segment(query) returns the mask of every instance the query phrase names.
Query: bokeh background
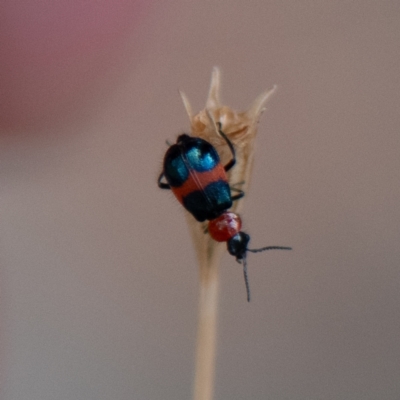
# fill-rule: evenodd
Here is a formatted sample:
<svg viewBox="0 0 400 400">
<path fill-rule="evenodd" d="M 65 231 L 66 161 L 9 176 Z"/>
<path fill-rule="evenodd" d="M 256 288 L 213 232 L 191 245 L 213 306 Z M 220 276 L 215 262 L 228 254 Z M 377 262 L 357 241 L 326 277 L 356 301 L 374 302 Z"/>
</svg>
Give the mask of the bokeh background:
<svg viewBox="0 0 400 400">
<path fill-rule="evenodd" d="M 166 143 L 190 127 L 177 90 L 183 89 L 197 111 L 204 106 L 213 65 L 222 69 L 222 96 L 225 104 L 244 111 L 259 93 L 277 83 L 279 87 L 260 123 L 252 185 L 243 214 L 245 229 L 252 235 L 252 246 L 293 245 L 293 251 L 249 255 L 249 271 L 253 300 L 247 305 L 241 267 L 226 254 L 221 268 L 218 345 L 215 399 L 372 399 L 400 399 L 400 206 L 400 76 L 400 3 L 396 1 L 328 1 L 228 0 L 192 2 L 94 1 L 31 2 L 20 0 L 3 3 L 1 36 L 0 177 L 1 398 L 5 400 L 105 399 L 189 399 L 192 391 L 198 286 L 196 262 L 183 212 L 171 194 L 156 188 Z"/>
</svg>

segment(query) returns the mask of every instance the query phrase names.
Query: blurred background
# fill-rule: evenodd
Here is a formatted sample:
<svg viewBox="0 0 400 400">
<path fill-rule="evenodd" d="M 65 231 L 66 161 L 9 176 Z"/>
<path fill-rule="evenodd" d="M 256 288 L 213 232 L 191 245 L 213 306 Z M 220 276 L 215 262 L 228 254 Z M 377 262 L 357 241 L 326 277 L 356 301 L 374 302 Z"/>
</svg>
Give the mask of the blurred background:
<svg viewBox="0 0 400 400">
<path fill-rule="evenodd" d="M 269 245 L 293 246 L 293 252 L 270 252 L 248 256 L 252 303 L 247 304 L 241 267 L 227 254 L 220 271 L 220 304 L 215 399 L 400 399 L 400 209 L 400 80 L 399 76 L 400 8 L 399 1 L 232 1 L 166 2 L 122 0 L 40 2 L 16 0 L 2 2 L 0 37 L 0 182 L 1 398 L 5 400 L 102 399 L 191 399 L 194 362 L 198 284 L 198 271 L 182 208 L 170 193 L 159 190 L 156 183 L 167 144 L 190 126 L 177 89 L 185 91 L 197 113 L 205 104 L 213 65 L 222 70 L 222 100 L 234 109 L 245 110 L 258 94 L 278 83 L 279 89 L 260 122 L 252 184 L 242 215 L 254 248 Z"/>
</svg>

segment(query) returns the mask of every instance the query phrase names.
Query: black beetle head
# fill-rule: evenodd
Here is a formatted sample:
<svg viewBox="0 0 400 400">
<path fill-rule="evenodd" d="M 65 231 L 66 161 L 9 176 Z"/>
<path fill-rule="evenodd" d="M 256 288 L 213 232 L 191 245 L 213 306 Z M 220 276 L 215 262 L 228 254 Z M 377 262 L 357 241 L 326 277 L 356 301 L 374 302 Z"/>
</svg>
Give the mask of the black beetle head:
<svg viewBox="0 0 400 400">
<path fill-rule="evenodd" d="M 246 255 L 248 251 L 255 253 L 264 251 L 269 250 L 291 250 L 291 247 L 274 246 L 270 246 L 257 249 L 249 249 L 247 246 L 250 240 L 250 236 L 244 232 L 239 232 L 227 241 L 228 252 L 232 255 L 236 257 L 237 262 L 243 264 L 243 270 L 246 288 L 247 294 L 247 300 L 250 301 L 250 291 L 248 277 L 247 272 L 247 268 Z"/>
<path fill-rule="evenodd" d="M 250 240 L 250 236 L 244 232 L 239 232 L 230 239 L 227 242 L 227 247 L 228 251 L 231 255 L 235 256 L 237 261 L 242 260 L 246 255 L 247 249 L 248 251 L 247 246 Z"/>
</svg>

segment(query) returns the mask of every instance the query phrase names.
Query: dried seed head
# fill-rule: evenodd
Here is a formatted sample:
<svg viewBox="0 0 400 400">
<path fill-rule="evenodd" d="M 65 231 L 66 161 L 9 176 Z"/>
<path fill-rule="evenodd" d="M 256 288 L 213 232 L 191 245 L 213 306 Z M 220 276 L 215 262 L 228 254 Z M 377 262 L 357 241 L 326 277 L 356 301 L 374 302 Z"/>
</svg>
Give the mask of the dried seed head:
<svg viewBox="0 0 400 400">
<path fill-rule="evenodd" d="M 222 130 L 234 145 L 236 153 L 236 165 L 227 173 L 230 185 L 238 185 L 239 189 L 246 191 L 249 184 L 253 161 L 254 142 L 260 117 L 265 109 L 264 107 L 267 101 L 276 90 L 276 86 L 258 96 L 248 110 L 244 112 L 238 112 L 222 104 L 220 100 L 220 70 L 214 66 L 210 88 L 205 108 L 195 115 L 188 99 L 184 93 L 180 92 L 183 102 L 191 124 L 191 134 L 209 141 L 217 150 L 224 165 L 231 159 L 231 153 L 224 139 L 220 136 L 216 127 L 216 123 L 221 123 Z M 222 248 L 204 232 L 206 225 L 198 223 L 189 213 L 188 218 L 198 257 L 200 262 L 201 270 L 217 261 Z M 238 212 L 243 200 L 235 201 L 232 210 Z"/>
<path fill-rule="evenodd" d="M 260 117 L 265 109 L 264 107 L 267 101 L 276 90 L 276 86 L 258 96 L 248 110 L 244 112 L 238 112 L 220 103 L 220 72 L 218 68 L 214 66 L 209 93 L 205 108 L 194 116 L 188 99 L 184 93 L 180 92 L 183 102 L 191 123 L 191 134 L 209 141 L 217 150 L 220 155 L 222 163 L 225 164 L 229 161 L 231 154 L 226 142 L 218 133 L 216 127 L 217 122 L 221 123 L 222 130 L 228 137 L 233 144 L 237 154 L 237 163 L 233 169 L 229 172 L 229 181 L 231 185 L 237 184 L 244 181 L 246 183 L 240 188 L 244 189 L 248 186 L 252 165 L 254 142 Z"/>
</svg>

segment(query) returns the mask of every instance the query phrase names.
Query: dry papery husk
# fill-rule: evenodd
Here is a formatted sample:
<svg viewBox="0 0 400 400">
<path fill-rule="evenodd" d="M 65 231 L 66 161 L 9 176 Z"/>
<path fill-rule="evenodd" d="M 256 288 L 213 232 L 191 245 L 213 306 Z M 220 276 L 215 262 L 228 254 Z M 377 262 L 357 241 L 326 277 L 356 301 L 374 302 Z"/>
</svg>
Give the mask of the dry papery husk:
<svg viewBox="0 0 400 400">
<path fill-rule="evenodd" d="M 224 165 L 231 159 L 232 155 L 226 142 L 218 133 L 215 123 L 221 123 L 222 130 L 233 144 L 236 152 L 236 164 L 228 173 L 228 179 L 231 186 L 246 191 L 249 186 L 253 162 L 254 147 L 259 119 L 265 109 L 265 104 L 276 90 L 276 86 L 258 96 L 246 112 L 238 112 L 220 103 L 220 70 L 214 66 L 206 107 L 194 116 L 188 99 L 184 93 L 180 92 L 186 110 L 190 120 L 192 136 L 203 138 L 212 144 L 217 150 Z M 200 267 L 200 279 L 209 279 L 213 268 L 218 264 L 222 253 L 226 248 L 226 244 L 214 241 L 206 232 L 207 223 L 200 224 L 187 212 L 186 214 Z M 233 203 L 232 211 L 239 212 L 242 207 L 244 198 Z"/>
<path fill-rule="evenodd" d="M 186 96 L 181 92 L 182 99 L 191 123 L 191 135 L 205 139 L 211 143 L 217 150 L 224 165 L 232 158 L 231 152 L 226 142 L 218 132 L 217 123 L 221 123 L 221 128 L 233 144 L 236 152 L 236 165 L 227 173 L 230 186 L 246 191 L 249 185 L 253 161 L 254 145 L 259 120 L 268 99 L 275 92 L 276 87 L 261 94 L 245 112 L 238 112 L 220 103 L 220 71 L 216 66 L 213 70 L 209 93 L 205 108 L 194 116 L 190 104 Z M 215 374 L 216 334 L 218 294 L 218 268 L 222 254 L 226 248 L 226 244 L 216 242 L 206 233 L 207 223 L 198 223 L 188 211 L 186 215 L 193 240 L 200 269 L 200 282 L 198 327 L 196 351 L 195 372 L 193 400 L 212 400 Z M 243 199 L 234 202 L 232 208 L 233 212 L 239 212 L 243 203 Z"/>
</svg>

